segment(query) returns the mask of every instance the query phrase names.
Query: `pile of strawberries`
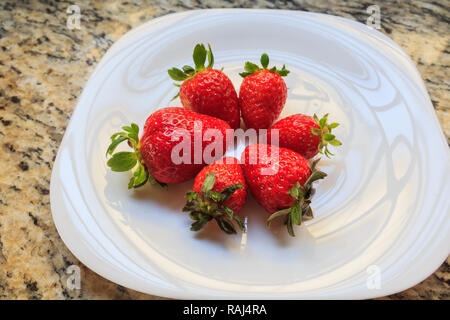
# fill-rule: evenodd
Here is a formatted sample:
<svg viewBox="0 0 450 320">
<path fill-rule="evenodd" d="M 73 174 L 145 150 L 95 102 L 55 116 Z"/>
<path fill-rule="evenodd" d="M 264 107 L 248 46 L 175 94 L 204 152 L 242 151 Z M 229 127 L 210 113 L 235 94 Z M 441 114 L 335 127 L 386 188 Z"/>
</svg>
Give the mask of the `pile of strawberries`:
<svg viewBox="0 0 450 320">
<path fill-rule="evenodd" d="M 300 225 L 303 220 L 311 219 L 313 215 L 310 205 L 314 190 L 312 183 L 327 176 L 315 168 L 319 160 L 310 160 L 320 152 L 329 157 L 332 153 L 328 149 L 329 145 L 338 146 L 342 143 L 330 132 L 339 125 L 335 123 L 328 124 L 326 114 L 322 119 L 301 114 L 292 115 L 276 122 L 285 104 L 287 97 L 287 88 L 283 78 L 290 73 L 284 66 L 280 69 L 269 67 L 269 56 L 262 53 L 260 66 L 250 62 L 245 63 L 244 72 L 240 73 L 243 78 L 238 97 L 231 81 L 221 70 L 213 69 L 214 57 L 209 45 L 197 44 L 193 53 L 194 67 L 188 66 L 167 70 L 173 80 L 181 82 L 176 84 L 180 89 L 179 96 L 183 107 L 169 107 L 160 109 L 149 116 L 144 126 L 142 135 L 139 139 L 139 127 L 135 124 L 122 127 L 123 131 L 113 134 L 106 153 L 111 157 L 106 164 L 115 172 L 133 171 L 128 189 L 140 187 L 148 182 L 164 186 L 184 182 L 195 177 L 193 191 L 187 193 L 188 200 L 182 211 L 189 212 L 192 221 L 191 230 L 197 231 L 213 219 L 226 234 L 236 234 L 235 224 L 244 232 L 246 227 L 238 214 L 245 205 L 248 189 L 258 202 L 270 215 L 267 221 L 268 226 L 274 218 L 283 216 L 289 235 L 294 236 L 293 225 Z M 203 133 L 212 128 L 221 133 L 223 152 L 215 155 L 217 160 L 209 164 L 203 159 L 195 159 L 195 147 L 205 150 L 217 141 L 205 139 L 198 145 L 191 144 L 190 161 L 178 163 L 171 158 L 179 141 L 172 136 L 181 129 L 193 138 L 197 130 Z M 248 145 L 239 160 L 233 157 L 223 157 L 227 149 L 226 132 L 240 127 L 241 115 L 247 129 L 268 129 L 265 138 L 266 143 Z M 113 152 L 122 141 L 126 141 L 133 151 Z M 278 145 L 272 144 L 272 136 L 276 133 L 279 139 Z M 266 174 L 275 168 L 274 174 Z"/>
</svg>

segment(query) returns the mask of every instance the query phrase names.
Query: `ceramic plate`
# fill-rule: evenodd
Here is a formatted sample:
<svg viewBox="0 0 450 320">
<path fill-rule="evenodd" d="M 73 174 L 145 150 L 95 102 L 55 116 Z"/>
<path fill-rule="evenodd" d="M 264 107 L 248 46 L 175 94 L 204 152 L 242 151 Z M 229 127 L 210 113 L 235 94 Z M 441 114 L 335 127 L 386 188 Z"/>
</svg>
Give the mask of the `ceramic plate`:
<svg viewBox="0 0 450 320">
<path fill-rule="evenodd" d="M 131 31 L 114 44 L 101 61 L 85 87 L 59 150 L 51 179 L 51 204 L 54 221 L 63 241 L 80 261 L 102 276 L 123 286 L 147 293 L 171 298 L 264 299 L 337 298 L 369 298 L 387 295 L 409 288 L 432 274 L 447 257 L 450 250 L 450 213 L 449 150 L 421 77 L 408 56 L 390 39 L 362 24 L 333 16 L 290 11 L 264 10 L 203 10 L 169 15 L 150 21 Z M 296 113 L 330 113 L 330 117 L 342 125 L 335 132 L 343 143 L 333 159 L 321 161 L 321 169 L 330 175 L 318 184 L 313 206 L 316 218 L 296 229 L 296 237 L 291 239 L 280 225 L 265 229 L 266 214 L 250 196 L 242 215 L 247 218 L 247 235 L 223 236 L 214 225 L 199 234 L 189 231 L 190 218 L 180 211 L 185 201 L 184 193 L 192 187 L 192 181 L 165 189 L 150 186 L 134 191 L 126 190 L 129 176 L 107 170 L 105 154 L 110 135 L 123 125 L 135 122 L 142 126 L 149 114 L 161 107 L 180 105 L 179 100 L 170 102 L 177 90 L 167 75 L 167 68 L 190 64 L 192 49 L 197 42 L 211 43 L 217 67 L 222 67 L 238 90 L 241 80 L 239 76 L 245 60 L 258 61 L 261 52 L 268 52 L 272 64 L 285 65 L 292 71 L 287 78 L 288 100 L 281 117 Z"/>
</svg>

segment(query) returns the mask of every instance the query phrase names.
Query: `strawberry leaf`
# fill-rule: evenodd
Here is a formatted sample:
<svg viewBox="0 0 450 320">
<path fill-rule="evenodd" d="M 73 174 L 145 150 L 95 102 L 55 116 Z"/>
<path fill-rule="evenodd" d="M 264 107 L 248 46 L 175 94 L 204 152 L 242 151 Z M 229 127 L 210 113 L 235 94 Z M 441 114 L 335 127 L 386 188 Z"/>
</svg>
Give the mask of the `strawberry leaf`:
<svg viewBox="0 0 450 320">
<path fill-rule="evenodd" d="M 140 163 L 139 162 L 137 170 L 135 171 L 133 175 L 134 179 L 134 182 L 132 187 L 136 188 L 141 186 L 147 182 L 149 175 L 146 168 Z"/>
<path fill-rule="evenodd" d="M 207 195 L 208 191 L 210 191 L 213 187 L 216 181 L 214 172 L 210 172 L 205 178 L 202 185 L 202 193 L 203 195 Z"/>
<path fill-rule="evenodd" d="M 323 179 L 327 176 L 327 174 L 321 171 L 313 171 L 305 183 L 305 185 L 310 185 L 314 182 L 318 180 Z"/>
<path fill-rule="evenodd" d="M 292 222 L 297 225 L 300 225 L 301 221 L 301 213 L 300 202 L 298 201 L 296 201 L 294 205 L 291 207 L 290 212 Z"/>
<path fill-rule="evenodd" d="M 318 158 L 312 162 L 310 168 L 312 174 L 315 170 L 316 172 L 316 167 L 318 163 L 320 160 L 320 158 Z"/>
<path fill-rule="evenodd" d="M 298 199 L 299 197 L 300 191 L 300 187 L 301 189 L 299 182 L 297 181 L 293 187 L 289 190 L 288 191 L 287 193 L 293 197 L 293 198 Z"/>
<path fill-rule="evenodd" d="M 232 223 L 232 222 L 225 218 L 216 218 L 216 221 L 222 231 L 223 230 L 225 233 L 230 234 L 236 234 L 236 231 Z"/>
<path fill-rule="evenodd" d="M 242 77 L 245 77 L 252 74 L 257 72 L 263 69 L 266 70 L 269 70 L 280 75 L 281 76 L 286 76 L 288 75 L 290 71 L 286 69 L 285 65 L 280 69 L 278 70 L 275 66 L 269 69 L 268 69 L 269 61 L 269 56 L 265 53 L 261 54 L 260 62 L 262 66 L 262 69 L 257 65 L 253 63 L 248 61 L 245 63 L 244 68 L 245 72 L 239 73 Z"/>
<path fill-rule="evenodd" d="M 325 116 L 321 118 L 319 122 L 319 126 L 322 128 L 324 127 L 327 121 L 327 118 L 328 114 L 325 115 Z"/>
<path fill-rule="evenodd" d="M 107 164 L 111 169 L 112 171 L 119 172 L 124 172 L 130 170 L 135 166 L 137 162 L 137 158 L 135 153 L 133 152 L 119 152 L 115 154 L 108 160 Z"/>
<path fill-rule="evenodd" d="M 328 146 L 325 146 L 324 149 L 324 154 L 329 158 L 331 157 L 329 156 L 333 156 L 335 155 L 328 150 Z"/>
<path fill-rule="evenodd" d="M 195 222 L 191 224 L 191 226 L 190 230 L 193 231 L 198 231 L 202 229 L 206 223 L 205 221 L 198 220 L 196 221 Z"/>
<path fill-rule="evenodd" d="M 334 139 L 332 140 L 328 142 L 330 143 L 330 144 L 334 146 L 339 146 L 343 144 L 339 141 L 340 140 Z"/>
<path fill-rule="evenodd" d="M 244 185 L 240 184 L 233 184 L 235 185 L 231 185 L 225 188 L 221 191 L 222 197 L 221 203 L 222 201 L 222 203 L 227 201 L 238 189 L 242 189 Z"/>
<path fill-rule="evenodd" d="M 183 81 L 188 78 L 188 75 L 181 70 L 179 69 L 174 67 L 174 68 L 168 70 L 168 73 L 171 78 L 176 81 Z"/>
<path fill-rule="evenodd" d="M 330 129 L 333 129 L 339 126 L 339 123 L 331 123 L 329 126 Z"/>
<path fill-rule="evenodd" d="M 288 215 L 286 219 L 285 223 L 287 227 L 288 232 L 290 236 L 295 237 L 295 234 L 293 230 L 292 220 L 292 216 L 290 215 Z"/>
<path fill-rule="evenodd" d="M 132 176 L 129 181 L 128 185 L 128 189 L 132 189 L 134 185 L 135 178 L 136 177 Z"/>
<path fill-rule="evenodd" d="M 261 56 L 260 62 L 264 69 L 268 69 L 267 68 L 269 64 L 269 56 L 265 53 L 264 52 Z"/>
<path fill-rule="evenodd" d="M 254 73 L 250 72 L 243 72 L 238 74 L 240 75 L 240 76 L 244 78 L 245 77 Z"/>
<path fill-rule="evenodd" d="M 234 213 L 232 209 L 226 206 L 221 206 L 223 207 L 218 210 L 222 209 L 225 214 L 232 218 L 234 215 Z"/>
<path fill-rule="evenodd" d="M 192 201 L 198 198 L 199 196 L 200 195 L 196 192 L 188 192 L 187 194 L 189 198 L 188 201 Z"/>
<path fill-rule="evenodd" d="M 185 74 L 195 73 L 195 69 L 193 67 L 186 65 L 182 67 L 183 70 Z"/>
<path fill-rule="evenodd" d="M 119 136 L 119 137 L 112 141 L 112 142 L 109 146 L 106 152 L 106 155 L 112 155 L 117 146 L 122 142 L 128 140 L 128 137 L 126 136 Z"/>
<path fill-rule="evenodd" d="M 285 68 L 285 66 L 284 64 L 281 70 L 276 70 L 275 68 L 275 72 L 276 72 L 281 76 L 283 77 L 288 75 L 291 72 Z"/>
<path fill-rule="evenodd" d="M 214 63 L 214 58 L 211 48 L 210 44 L 208 44 L 207 56 L 208 58 L 208 65 L 207 67 L 208 69 L 213 67 Z"/>
<path fill-rule="evenodd" d="M 199 212 L 197 216 L 199 218 L 197 219 L 203 222 L 207 222 L 213 219 L 211 218 L 213 217 L 206 215 L 205 215 L 200 212 Z"/>
<path fill-rule="evenodd" d="M 320 128 L 311 128 L 311 132 L 315 135 L 317 136 L 321 136 L 322 134 L 322 132 Z"/>
<path fill-rule="evenodd" d="M 246 232 L 245 224 L 239 216 L 235 215 L 232 216 L 232 217 L 234 221 L 238 224 L 239 229 L 244 232 Z"/>
<path fill-rule="evenodd" d="M 282 216 L 290 213 L 290 208 L 286 208 L 288 209 L 283 209 L 276 212 L 270 215 L 267 221 L 267 226 L 269 227 L 272 220 L 280 216 Z"/>
<path fill-rule="evenodd" d="M 200 71 L 204 69 L 204 64 L 206 60 L 207 53 L 204 45 L 202 44 L 197 44 L 194 49 L 193 54 L 193 58 L 195 66 L 195 70 L 198 71 Z"/>
<path fill-rule="evenodd" d="M 246 71 L 252 73 L 254 73 L 260 70 L 260 68 L 255 64 L 247 61 L 245 64 L 244 69 Z"/>
<path fill-rule="evenodd" d="M 207 197 L 213 201 L 217 203 L 221 202 L 222 201 L 222 197 L 221 193 L 219 193 L 211 190 L 207 192 Z"/>
</svg>

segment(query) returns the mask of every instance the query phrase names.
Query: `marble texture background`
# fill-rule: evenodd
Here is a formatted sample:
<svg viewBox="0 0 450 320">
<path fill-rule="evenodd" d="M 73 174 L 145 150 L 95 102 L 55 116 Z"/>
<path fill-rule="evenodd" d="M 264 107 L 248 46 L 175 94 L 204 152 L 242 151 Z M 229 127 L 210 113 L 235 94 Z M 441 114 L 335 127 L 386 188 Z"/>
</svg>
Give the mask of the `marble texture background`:
<svg viewBox="0 0 450 320">
<path fill-rule="evenodd" d="M 368 16 L 366 8 L 373 3 L 369 1 L 273 1 L 257 0 L 217 1 L 172 0 L 150 1 L 70 1 L 0 1 L 0 247 L 0 299 L 160 299 L 124 288 L 108 281 L 83 266 L 70 252 L 61 240 L 52 221 L 49 198 L 50 175 L 58 147 L 82 89 L 98 62 L 112 43 L 129 30 L 155 17 L 179 11 L 204 8 L 239 7 L 301 10 L 325 13 L 365 22 Z M 411 57 L 422 75 L 446 137 L 450 142 L 450 70 L 449 33 L 450 1 L 375 1 L 381 8 L 381 31 L 398 43 Z M 450 258 L 441 267 L 426 280 L 412 288 L 383 299 L 450 299 Z M 70 290 L 67 284 L 66 268 L 73 264 L 80 266 L 82 273 L 81 290 Z M 81 30 L 70 30 L 66 27 L 67 9 L 72 3 L 81 7 Z"/>
</svg>

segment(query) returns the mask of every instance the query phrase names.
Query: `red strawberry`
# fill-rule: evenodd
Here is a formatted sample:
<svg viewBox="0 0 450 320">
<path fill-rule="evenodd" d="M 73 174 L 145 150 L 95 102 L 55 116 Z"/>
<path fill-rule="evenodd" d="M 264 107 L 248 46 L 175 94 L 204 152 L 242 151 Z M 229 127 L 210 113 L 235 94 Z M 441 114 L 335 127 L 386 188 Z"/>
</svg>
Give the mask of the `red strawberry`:
<svg viewBox="0 0 450 320">
<path fill-rule="evenodd" d="M 341 142 L 335 138 L 335 135 L 331 134 L 332 129 L 336 128 L 339 124 L 335 123 L 328 124 L 327 121 L 328 114 L 319 120 L 317 116 L 312 117 L 301 114 L 296 114 L 277 121 L 270 129 L 267 136 L 267 142 L 272 144 L 271 137 L 274 130 L 278 130 L 279 140 L 279 146 L 293 150 L 308 159 L 312 158 L 319 153 L 323 153 L 328 157 L 333 154 L 328 150 L 328 144 L 335 146 L 341 145 Z"/>
<path fill-rule="evenodd" d="M 206 51 L 204 44 L 197 44 L 194 49 L 193 56 L 195 67 L 185 66 L 181 70 L 177 68 L 168 69 L 169 76 L 176 81 L 183 81 L 180 87 L 179 95 L 183 106 L 196 112 L 216 117 L 225 121 L 234 129 L 240 127 L 240 115 L 237 94 L 230 79 L 220 70 L 212 69 L 214 62 L 213 54 L 209 45 Z M 204 66 L 206 58 L 208 56 L 208 66 Z"/>
<path fill-rule="evenodd" d="M 284 215 L 288 231 L 291 236 L 294 236 L 293 227 L 293 223 L 299 225 L 303 219 L 310 219 L 314 216 L 309 205 L 314 191 L 311 184 L 316 180 L 324 178 L 326 174 L 315 169 L 318 160 L 312 163 L 311 167 L 306 159 L 294 151 L 284 148 L 279 148 L 272 145 L 255 144 L 247 147 L 242 155 L 241 161 L 247 183 L 251 192 L 255 198 L 271 215 L 268 220 L 268 226 L 274 218 Z M 267 169 L 274 169 L 278 172 L 271 172 Z"/>
<path fill-rule="evenodd" d="M 236 222 L 241 230 L 244 231 L 245 227 L 241 219 L 236 215 L 242 208 L 245 203 L 247 194 L 245 180 L 239 161 L 231 156 L 217 161 L 203 168 L 197 175 L 194 182 L 193 191 L 188 193 L 189 198 L 186 205 L 182 210 L 189 212 L 191 217 L 194 221 L 191 226 L 191 231 L 198 231 L 208 222 L 214 219 L 220 228 L 225 232 L 229 234 L 235 234 L 236 231 L 233 225 L 232 221 Z"/>
<path fill-rule="evenodd" d="M 287 96 L 287 87 L 282 77 L 287 75 L 289 72 L 284 66 L 279 70 L 275 67 L 268 69 L 269 59 L 268 55 L 264 53 L 261 57 L 261 62 L 263 69 L 256 65 L 250 62 L 246 62 L 245 67 L 245 72 L 239 74 L 244 78 L 239 93 L 239 104 L 243 118 L 247 128 L 262 129 L 268 129 L 279 116 L 285 104 Z"/>
<path fill-rule="evenodd" d="M 107 151 L 107 155 L 113 155 L 107 163 L 111 170 L 121 172 L 131 170 L 138 165 L 129 184 L 129 188 L 142 186 L 146 181 L 172 184 L 187 181 L 195 176 L 205 164 L 203 152 L 206 147 L 215 141 L 215 137 L 208 141 L 203 141 L 203 135 L 207 129 L 218 129 L 223 139 L 223 148 L 221 154 L 211 154 L 216 157 L 221 157 L 226 149 L 226 130 L 231 128 L 225 121 L 205 115 L 200 114 L 181 107 L 170 107 L 161 109 L 153 113 L 146 121 L 141 139 L 138 138 L 139 132 L 139 127 L 135 124 L 121 128 L 125 131 L 114 134 L 111 138 L 112 142 Z M 176 154 L 182 157 L 186 151 L 187 163 L 182 163 L 180 158 L 173 162 L 172 155 L 172 149 L 181 144 L 180 133 L 188 133 L 188 144 L 190 150 L 179 150 Z M 135 152 L 121 152 L 113 153 L 118 144 L 126 140 Z M 194 129 L 199 130 L 201 124 L 201 137 L 201 150 L 194 150 Z M 195 156 L 195 152 L 202 152 L 201 157 Z"/>
</svg>

